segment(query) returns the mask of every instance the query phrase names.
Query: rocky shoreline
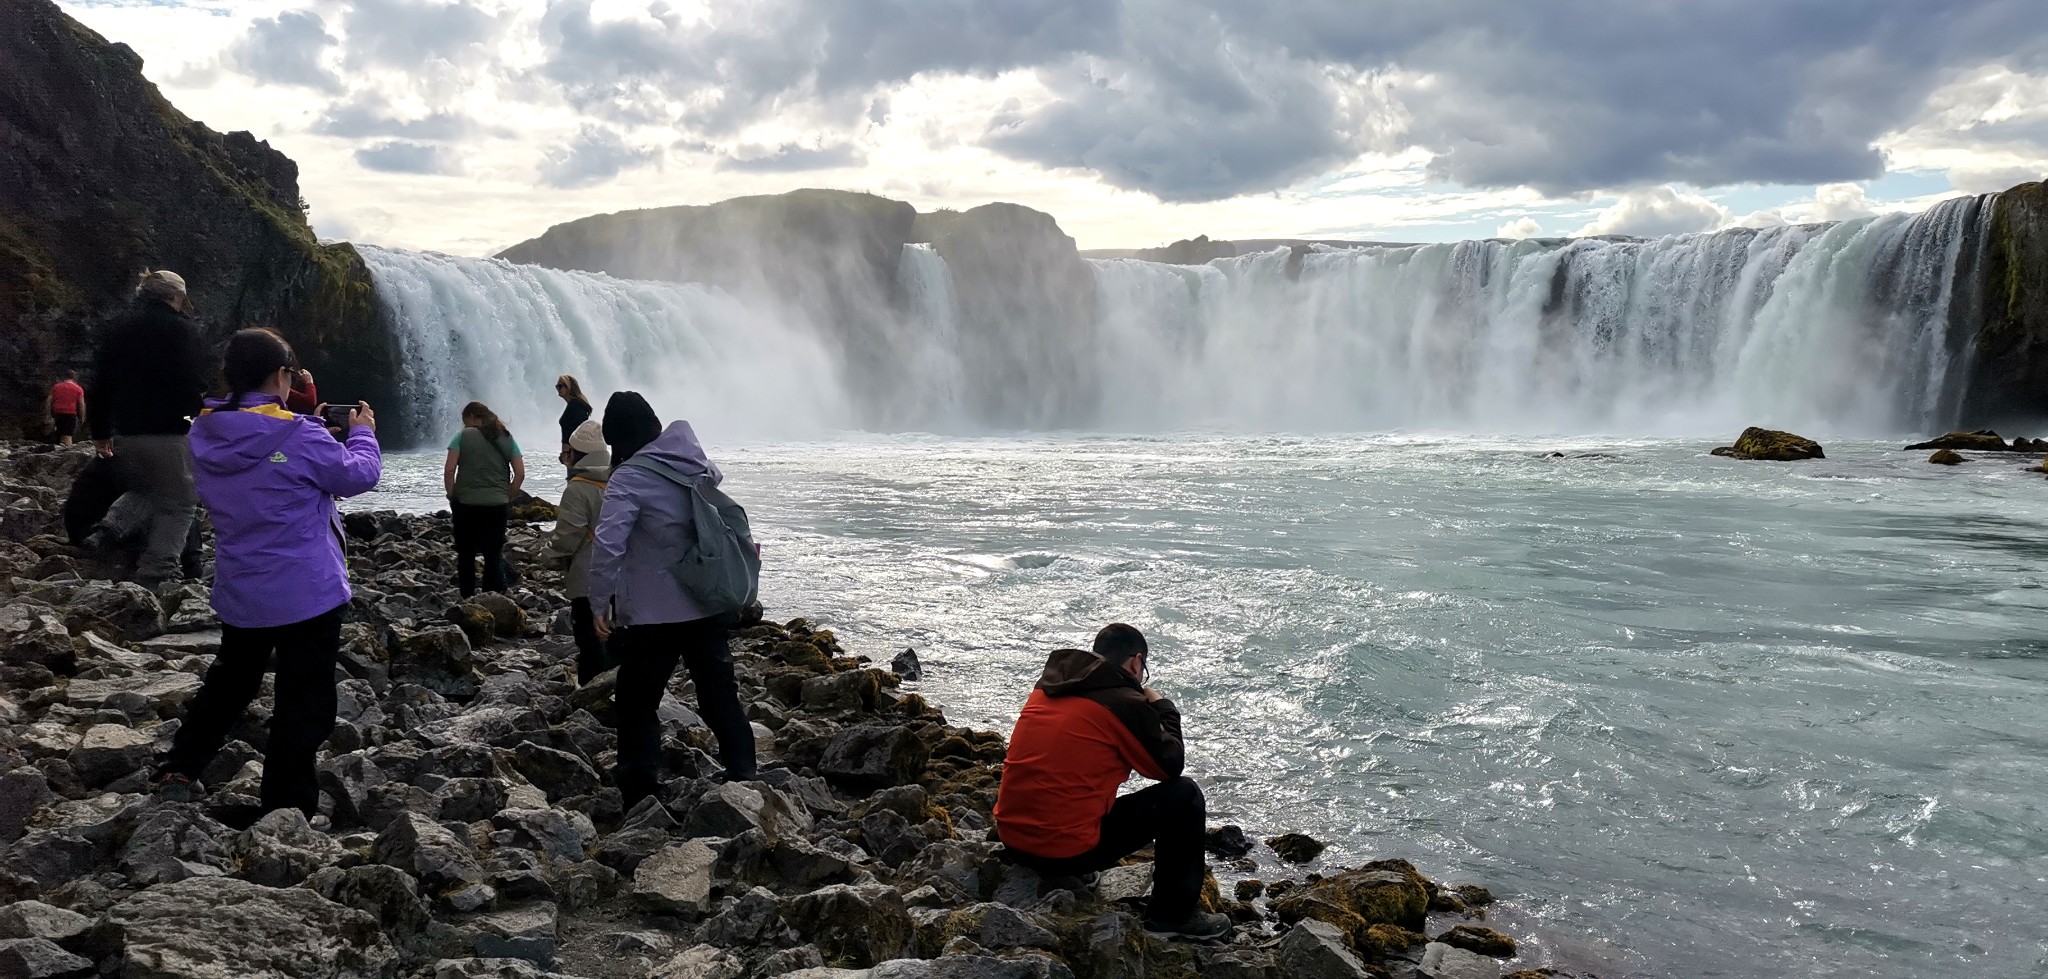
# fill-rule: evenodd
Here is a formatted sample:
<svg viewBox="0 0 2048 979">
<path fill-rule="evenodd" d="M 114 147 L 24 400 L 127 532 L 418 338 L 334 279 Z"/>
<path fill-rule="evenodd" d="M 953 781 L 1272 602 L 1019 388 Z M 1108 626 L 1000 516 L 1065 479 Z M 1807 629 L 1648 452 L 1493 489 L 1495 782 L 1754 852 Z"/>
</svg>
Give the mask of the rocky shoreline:
<svg viewBox="0 0 2048 979">
<path fill-rule="evenodd" d="M 1227 940 L 1205 945 L 1161 941 L 1144 933 L 1137 913 L 1151 868 L 1138 860 L 1062 890 L 1001 859 L 989 820 L 1005 746 L 1002 735 L 953 725 L 900 674 L 848 653 L 831 630 L 801 619 L 750 626 L 733 637 L 738 676 L 765 762 L 759 782 L 723 783 L 681 670 L 663 703 L 669 782 L 629 813 L 607 780 L 615 739 L 607 726 L 612 673 L 578 689 L 557 574 L 534 566 L 542 526 L 515 522 L 508 554 L 525 576 L 509 595 L 456 601 L 446 518 L 358 512 L 345 517 L 355 591 L 339 669 L 339 717 L 320 764 L 325 827 L 289 810 L 254 818 L 268 697 L 259 697 L 203 780 L 210 791 L 196 803 L 165 803 L 146 793 L 147 768 L 168 743 L 220 639 L 201 584 L 152 592 L 118 581 L 122 568 L 62 540 L 58 506 L 88 450 L 12 444 L 0 462 L 0 914 L 0 974 L 47 979 L 224 979 L 228 976 L 657 979 L 1173 976 L 1494 979 L 1514 967 L 1515 941 L 1484 926 L 1485 888 L 1440 886 L 1400 859 L 1346 869 L 1318 865 L 1321 843 L 1276 827 L 1262 845 L 1236 826 L 1211 829 L 1212 863 L 1233 886 L 1205 888 L 1204 903 L 1238 922 Z"/>
</svg>

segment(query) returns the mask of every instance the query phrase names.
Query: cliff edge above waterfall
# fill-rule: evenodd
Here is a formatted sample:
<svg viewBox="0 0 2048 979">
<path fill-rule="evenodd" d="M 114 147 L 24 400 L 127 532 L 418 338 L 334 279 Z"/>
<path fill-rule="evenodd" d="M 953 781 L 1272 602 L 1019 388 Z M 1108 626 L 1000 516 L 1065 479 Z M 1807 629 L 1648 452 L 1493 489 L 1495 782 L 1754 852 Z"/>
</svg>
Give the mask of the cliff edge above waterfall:
<svg viewBox="0 0 2048 979">
<path fill-rule="evenodd" d="M 142 59 L 126 45 L 109 42 L 45 0 L 0 0 L 7 27 L 0 35 L 0 191 L 0 433 L 39 434 L 44 393 L 59 371 L 89 362 L 96 327 L 127 304 L 138 272 L 164 266 L 186 277 L 199 319 L 219 335 L 250 326 L 275 326 L 304 351 L 321 351 L 322 380 L 335 391 L 379 401 L 395 390 L 397 359 L 388 331 L 378 328 L 369 274 L 352 245 L 319 245 L 300 205 L 297 164 L 246 132 L 220 134 L 178 112 L 142 74 Z"/>
<path fill-rule="evenodd" d="M 2048 181 L 2021 184 L 1998 195 L 1993 202 L 1990 224 L 1977 282 L 1981 283 L 1981 316 L 1970 369 L 1970 390 L 1963 406 L 1964 421 L 1971 425 L 1989 425 L 2037 419 L 2048 413 L 2048 319 Z"/>
</svg>

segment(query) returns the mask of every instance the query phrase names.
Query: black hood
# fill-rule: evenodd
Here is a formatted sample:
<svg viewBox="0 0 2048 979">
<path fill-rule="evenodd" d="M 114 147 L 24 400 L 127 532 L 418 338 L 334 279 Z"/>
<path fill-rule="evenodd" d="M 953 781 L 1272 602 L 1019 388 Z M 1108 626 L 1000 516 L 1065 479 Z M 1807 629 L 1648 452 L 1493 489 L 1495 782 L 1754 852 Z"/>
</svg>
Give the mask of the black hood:
<svg viewBox="0 0 2048 979">
<path fill-rule="evenodd" d="M 1139 681 L 1119 667 L 1110 664 L 1092 652 L 1076 649 L 1063 649 L 1052 652 L 1036 687 L 1052 697 L 1080 695 L 1099 690 L 1118 688 L 1141 689 Z"/>
</svg>

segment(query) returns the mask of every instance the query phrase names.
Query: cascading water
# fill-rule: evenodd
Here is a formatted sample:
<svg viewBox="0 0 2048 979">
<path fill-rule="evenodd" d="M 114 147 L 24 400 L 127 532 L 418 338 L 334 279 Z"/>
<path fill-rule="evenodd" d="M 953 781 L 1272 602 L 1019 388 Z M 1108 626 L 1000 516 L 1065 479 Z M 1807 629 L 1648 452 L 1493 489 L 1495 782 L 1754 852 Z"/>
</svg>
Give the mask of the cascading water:
<svg viewBox="0 0 2048 979">
<path fill-rule="evenodd" d="M 1292 276 L 1286 249 L 1185 268 L 1124 259 L 1097 261 L 1102 351 L 1121 381 L 1106 393 L 1104 427 L 1145 429 L 1188 425 L 1293 430 L 1412 428 L 1718 434 L 1750 424 L 1872 434 L 1922 429 L 1946 421 L 1959 394 L 1957 262 L 1981 223 L 1984 198 L 1961 198 L 1918 216 L 1891 215 L 1839 223 L 1679 236 L 1654 240 L 1476 241 L 1423 246 L 1320 249 L 1304 257 Z"/>
<path fill-rule="evenodd" d="M 1190 266 L 1096 259 L 1096 316 L 1091 330 L 1003 338 L 1018 362 L 991 364 L 966 356 L 965 324 L 992 320 L 963 314 L 946 261 L 928 245 L 904 245 L 890 309 L 858 311 L 867 333 L 807 321 L 795 302 L 738 298 L 703 286 L 637 282 L 500 262 L 365 247 L 381 300 L 402 337 L 411 411 L 429 429 L 452 426 L 456 407 L 474 397 L 499 407 L 523 430 L 542 429 L 555 374 L 576 373 L 595 391 L 641 388 L 663 409 L 743 434 L 784 435 L 838 428 L 945 431 L 1026 421 L 971 417 L 976 390 L 1073 389 L 1076 378 L 1034 376 L 1075 358 L 1036 357 L 1045 345 L 1082 343 L 1101 377 L 1085 425 L 1110 432 L 1209 429 L 1321 431 L 1410 429 L 1720 435 L 1752 423 L 1829 434 L 1890 434 L 1936 427 L 1955 417 L 1974 323 L 1968 271 L 1990 198 L 1956 198 L 1920 215 L 1661 238 L 1499 241 L 1274 251 Z"/>
<path fill-rule="evenodd" d="M 498 261 L 363 246 L 381 302 L 398 331 L 407 370 L 402 386 L 412 417 L 426 432 L 457 429 L 460 406 L 471 399 L 488 403 L 505 419 L 515 435 L 551 453 L 556 441 L 554 379 L 564 373 L 577 376 L 602 408 L 605 393 L 627 389 L 640 390 L 665 418 L 686 417 L 713 430 L 755 435 L 825 430 L 846 425 L 850 412 L 831 356 L 814 335 L 703 286 L 629 281 Z"/>
</svg>

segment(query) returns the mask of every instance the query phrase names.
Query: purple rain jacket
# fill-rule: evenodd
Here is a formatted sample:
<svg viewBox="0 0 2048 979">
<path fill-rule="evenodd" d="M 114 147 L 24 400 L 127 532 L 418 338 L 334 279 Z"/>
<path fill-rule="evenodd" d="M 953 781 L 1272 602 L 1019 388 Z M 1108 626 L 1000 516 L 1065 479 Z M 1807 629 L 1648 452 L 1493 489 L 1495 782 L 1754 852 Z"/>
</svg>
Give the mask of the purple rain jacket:
<svg viewBox="0 0 2048 979">
<path fill-rule="evenodd" d="M 639 626 L 692 621 L 709 616 L 679 586 L 669 571 L 686 542 L 694 539 L 692 509 L 681 487 L 660 476 L 629 466 L 615 466 L 608 482 L 596 528 L 588 581 L 589 598 L 594 613 L 610 616 L 616 626 Z M 636 455 L 659 461 L 687 475 L 709 474 L 715 486 L 723 475 L 707 457 L 688 421 L 675 421 Z"/>
<path fill-rule="evenodd" d="M 225 411 L 226 399 L 209 399 L 206 412 L 194 420 L 189 437 L 194 459 L 195 486 L 216 530 L 216 554 L 212 606 L 224 624 L 242 628 L 267 628 L 300 622 L 329 612 L 351 600 L 336 497 L 351 497 L 375 488 L 381 477 L 381 450 L 371 429 L 355 427 L 338 443 L 318 417 L 295 415 L 273 395 L 244 395 L 241 410 Z"/>
</svg>

